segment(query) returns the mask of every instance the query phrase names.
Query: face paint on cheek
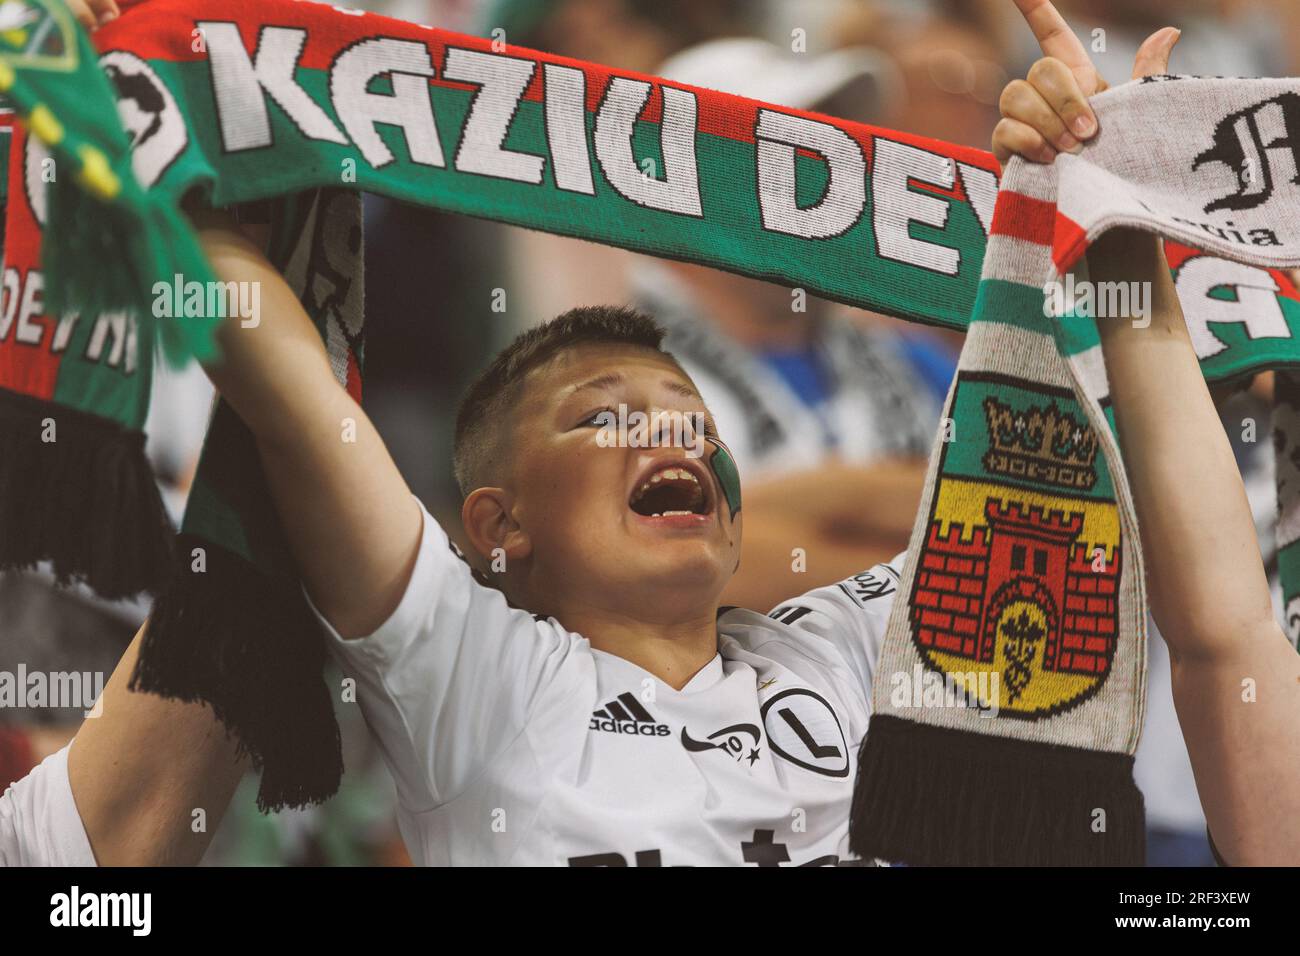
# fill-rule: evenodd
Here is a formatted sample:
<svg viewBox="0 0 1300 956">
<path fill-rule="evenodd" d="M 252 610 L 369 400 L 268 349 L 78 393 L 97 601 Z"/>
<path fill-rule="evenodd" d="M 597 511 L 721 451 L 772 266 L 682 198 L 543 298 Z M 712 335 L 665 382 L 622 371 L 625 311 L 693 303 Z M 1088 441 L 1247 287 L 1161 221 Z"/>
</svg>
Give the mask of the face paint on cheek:
<svg viewBox="0 0 1300 956">
<path fill-rule="evenodd" d="M 734 459 L 724 444 L 716 438 L 706 438 L 708 442 L 713 445 L 715 450 L 709 458 L 709 466 L 718 481 L 728 505 L 732 522 L 741 508 L 741 488 L 739 472 Z"/>
</svg>

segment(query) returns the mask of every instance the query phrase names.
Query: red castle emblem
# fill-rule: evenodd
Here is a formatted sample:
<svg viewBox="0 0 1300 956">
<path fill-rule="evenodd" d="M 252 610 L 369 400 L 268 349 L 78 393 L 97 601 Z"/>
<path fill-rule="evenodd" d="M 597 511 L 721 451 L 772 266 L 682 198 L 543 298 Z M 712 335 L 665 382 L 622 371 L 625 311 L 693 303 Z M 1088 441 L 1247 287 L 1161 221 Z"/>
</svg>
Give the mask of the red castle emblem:
<svg viewBox="0 0 1300 956">
<path fill-rule="evenodd" d="M 1061 410 L 1066 396 L 1041 405 L 1043 396 L 1018 383 L 1015 390 L 1033 396 L 1035 404 L 1010 403 L 988 394 L 981 403 L 988 426 L 988 443 L 977 460 L 945 447 L 931 520 L 913 587 L 911 617 L 914 644 L 931 667 L 953 675 L 987 672 L 997 676 L 997 705 L 1003 715 L 1037 719 L 1076 705 L 1099 689 L 1110 669 L 1118 636 L 1119 524 L 1116 506 L 1096 486 L 1109 478 L 1097 472 L 1097 441 L 1085 417 Z M 979 390 L 984 382 L 965 376 L 958 389 Z"/>
</svg>

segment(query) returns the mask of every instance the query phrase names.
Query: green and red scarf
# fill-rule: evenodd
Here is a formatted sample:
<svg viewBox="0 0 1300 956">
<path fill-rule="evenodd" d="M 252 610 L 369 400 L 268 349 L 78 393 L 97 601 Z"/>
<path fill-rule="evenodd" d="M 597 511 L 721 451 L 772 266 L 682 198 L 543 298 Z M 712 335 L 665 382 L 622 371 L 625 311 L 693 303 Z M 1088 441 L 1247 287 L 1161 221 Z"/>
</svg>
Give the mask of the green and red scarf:
<svg viewBox="0 0 1300 956">
<path fill-rule="evenodd" d="M 980 151 L 357 12 L 285 0 L 149 0 L 94 35 L 100 61 L 56 0 L 27 0 L 27 37 L 0 31 L 11 73 L 0 86 L 27 120 L 10 144 L 0 369 L 0 564 L 16 567 L 42 560 L 109 593 L 160 591 L 136 680 L 145 689 L 211 702 L 264 770 L 261 802 L 270 808 L 329 795 L 340 772 L 337 731 L 320 671 L 324 655 L 245 428 L 224 404 L 216 408 L 177 548 L 167 545 L 139 441 L 155 348 L 206 355 L 213 321 L 202 292 L 211 277 L 177 211 L 183 202 L 270 210 L 274 257 L 319 324 L 340 383 L 359 394 L 362 366 L 360 191 L 712 266 L 912 320 L 971 331 L 940 439 L 876 683 L 876 715 L 862 755 L 852 837 L 859 853 L 915 862 L 1116 862 L 1140 855 L 1141 809 L 1129 770 L 1143 711 L 1145 652 L 1143 569 L 1124 472 L 1109 424 L 1094 321 L 1079 307 L 1046 317 L 1043 288 L 1109 226 L 1137 222 L 1196 248 L 1169 247 L 1189 321 L 1200 330 L 1206 376 L 1218 381 L 1296 362 L 1297 291 L 1278 267 L 1299 263 L 1295 195 L 1296 83 L 1192 80 L 1129 85 L 1106 95 L 1099 142 L 1045 172 L 1013 163 L 1000 195 L 996 162 Z M 1005 696 L 995 719 L 938 708 L 909 709 L 889 700 L 890 673 L 998 672 Z M 87 165 L 121 181 L 116 193 L 74 176 L 40 177 L 45 151 L 59 173 Z M 1072 819 L 1081 801 L 1110 811 L 1106 838 Z M 1138 122 L 1152 133 L 1127 150 L 1118 138 Z M 42 135 L 45 112 L 59 121 L 63 137 Z M 55 71 L 38 42 L 66 55 Z M 57 442 L 41 442 L 47 419 L 59 427 Z"/>
</svg>

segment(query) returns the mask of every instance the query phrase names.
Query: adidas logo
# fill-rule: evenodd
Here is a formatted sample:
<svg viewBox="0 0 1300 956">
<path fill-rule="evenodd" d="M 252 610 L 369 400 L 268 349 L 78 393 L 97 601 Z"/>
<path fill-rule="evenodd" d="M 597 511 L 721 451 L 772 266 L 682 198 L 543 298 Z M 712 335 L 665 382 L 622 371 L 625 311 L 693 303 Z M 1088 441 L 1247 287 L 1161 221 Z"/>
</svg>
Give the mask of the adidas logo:
<svg viewBox="0 0 1300 956">
<path fill-rule="evenodd" d="M 668 736 L 670 732 L 667 724 L 657 722 L 631 692 L 625 692 L 602 708 L 594 711 L 589 726 L 589 730 L 621 734 L 629 734 L 643 736 Z"/>
</svg>

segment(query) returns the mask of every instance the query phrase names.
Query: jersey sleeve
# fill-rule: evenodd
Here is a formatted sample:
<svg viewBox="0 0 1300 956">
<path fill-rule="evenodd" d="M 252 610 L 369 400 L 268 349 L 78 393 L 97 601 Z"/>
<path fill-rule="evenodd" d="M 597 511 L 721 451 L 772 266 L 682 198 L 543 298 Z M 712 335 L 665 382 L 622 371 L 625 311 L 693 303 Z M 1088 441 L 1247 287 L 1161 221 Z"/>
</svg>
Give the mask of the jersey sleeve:
<svg viewBox="0 0 1300 956">
<path fill-rule="evenodd" d="M 770 618 L 833 646 L 856 677 L 869 701 L 873 678 L 891 611 L 897 595 L 905 553 L 895 557 L 892 562 L 878 565 L 835 584 L 815 589 L 779 605 L 768 614 Z"/>
<path fill-rule="evenodd" d="M 422 812 L 449 802 L 524 731 L 531 711 L 548 695 L 564 695 L 576 689 L 584 667 L 592 667 L 584 638 L 508 604 L 503 594 L 481 581 L 421 504 L 424 525 L 419 552 L 406 591 L 389 619 L 368 637 L 344 641 L 317 611 L 332 653 L 345 675 L 356 681 L 356 699 L 393 775 L 403 804 L 410 812 Z"/>
<path fill-rule="evenodd" d="M 70 744 L 48 757 L 25 777 L 11 785 L 0 798 L 0 866 L 95 866 L 96 862 L 72 793 L 67 765 Z"/>
</svg>

